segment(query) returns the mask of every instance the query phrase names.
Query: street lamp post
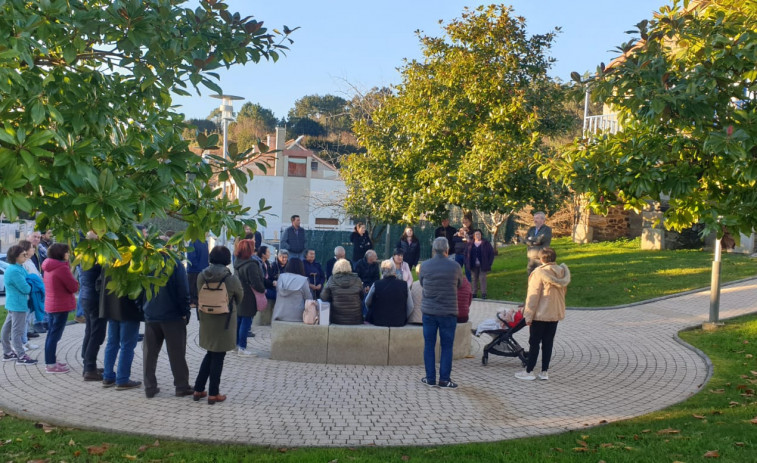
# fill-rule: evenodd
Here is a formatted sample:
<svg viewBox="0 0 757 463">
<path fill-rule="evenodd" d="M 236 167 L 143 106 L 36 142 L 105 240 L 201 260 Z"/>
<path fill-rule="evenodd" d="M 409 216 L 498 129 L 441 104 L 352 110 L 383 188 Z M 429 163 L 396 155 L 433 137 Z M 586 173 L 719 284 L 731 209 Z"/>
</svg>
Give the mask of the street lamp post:
<svg viewBox="0 0 757 463">
<path fill-rule="evenodd" d="M 219 109 L 221 113 L 221 118 L 223 138 L 222 156 L 225 161 L 228 157 L 228 123 L 234 120 L 233 101 L 238 100 L 243 100 L 244 98 L 239 96 L 219 94 L 221 95 L 211 95 L 211 97 L 222 100 Z M 226 234 L 226 229 L 224 225 L 221 231 L 220 244 L 225 246 L 227 241 Z M 224 180 L 222 187 L 222 196 L 224 199 L 227 195 L 227 182 Z"/>
</svg>

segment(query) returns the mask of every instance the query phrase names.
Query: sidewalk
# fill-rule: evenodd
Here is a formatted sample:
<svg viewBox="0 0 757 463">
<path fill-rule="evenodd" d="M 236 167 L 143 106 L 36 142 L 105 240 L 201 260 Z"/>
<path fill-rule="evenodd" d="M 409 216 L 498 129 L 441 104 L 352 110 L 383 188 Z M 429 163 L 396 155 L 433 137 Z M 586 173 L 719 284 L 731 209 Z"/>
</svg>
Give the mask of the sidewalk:
<svg viewBox="0 0 757 463">
<path fill-rule="evenodd" d="M 517 359 L 490 356 L 488 366 L 481 365 L 481 349 L 489 337 L 473 338 L 472 358 L 453 362 L 452 379 L 461 385 L 456 391 L 426 387 L 418 381 L 424 374 L 423 365 L 392 367 L 306 364 L 270 361 L 270 327 L 256 327 L 250 346 L 258 357 L 242 358 L 228 354 L 220 390 L 229 396 L 227 402 L 215 405 L 174 397 L 172 379 L 164 350 L 158 366 L 158 380 L 163 391 L 151 400 L 145 398 L 143 389 L 124 391 L 102 388 L 100 383 L 82 382 L 80 351 L 84 325 L 67 326 L 58 349 L 60 361 L 67 362 L 74 371 L 64 375 L 44 374 L 44 355 L 39 349 L 29 353 L 40 360 L 39 366 L 21 367 L 12 362 L 0 363 L 0 408 L 20 416 L 71 427 L 144 434 L 164 438 L 196 440 L 207 436 L 207 429 L 214 428 L 217 441 L 276 446 L 430 445 L 499 440 L 561 432 L 637 416 L 677 403 L 700 390 L 708 376 L 708 361 L 676 340 L 678 330 L 706 321 L 709 307 L 709 292 L 705 291 L 620 309 L 606 310 L 571 310 L 559 325 L 549 381 L 520 381 L 512 375 L 522 367 Z M 722 288 L 720 318 L 729 318 L 757 310 L 757 279 Z M 187 356 L 192 380 L 205 353 L 198 346 L 197 320 L 191 321 Z M 475 301 L 470 311 L 474 327 L 480 320 L 491 317 L 503 304 L 489 301 Z M 142 380 L 141 350 L 138 346 L 132 370 L 132 379 Z M 521 345 L 527 345 L 527 329 L 515 335 Z"/>
</svg>

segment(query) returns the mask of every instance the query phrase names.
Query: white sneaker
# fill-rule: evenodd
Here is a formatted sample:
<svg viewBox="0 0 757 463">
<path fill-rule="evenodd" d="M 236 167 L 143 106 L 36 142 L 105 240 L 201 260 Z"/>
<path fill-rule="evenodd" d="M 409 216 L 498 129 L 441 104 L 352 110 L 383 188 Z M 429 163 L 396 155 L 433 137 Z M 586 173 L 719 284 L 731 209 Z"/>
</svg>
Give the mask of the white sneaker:
<svg viewBox="0 0 757 463">
<path fill-rule="evenodd" d="M 536 379 L 536 377 L 533 373 L 525 372 L 527 371 L 522 371 L 515 374 L 515 377 L 522 380 L 527 380 L 531 381 Z"/>
<path fill-rule="evenodd" d="M 238 356 L 242 356 L 243 357 L 247 356 L 251 356 L 255 355 L 250 351 L 246 349 L 239 347 L 237 353 Z"/>
<path fill-rule="evenodd" d="M 547 371 L 543 371 L 538 375 L 538 379 L 541 380 L 548 380 L 548 373 Z"/>
<path fill-rule="evenodd" d="M 39 345 L 31 343 L 32 342 L 28 342 L 22 346 L 25 348 L 23 349 L 28 350 L 34 350 L 39 348 Z"/>
</svg>

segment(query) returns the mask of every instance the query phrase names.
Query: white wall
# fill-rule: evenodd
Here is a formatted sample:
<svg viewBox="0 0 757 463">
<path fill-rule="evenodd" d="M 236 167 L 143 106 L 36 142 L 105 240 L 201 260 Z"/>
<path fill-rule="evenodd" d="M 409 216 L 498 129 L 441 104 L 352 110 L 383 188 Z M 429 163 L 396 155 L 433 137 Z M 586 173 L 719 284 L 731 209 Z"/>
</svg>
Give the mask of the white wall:
<svg viewBox="0 0 757 463">
<path fill-rule="evenodd" d="M 247 184 L 248 189 L 247 193 L 240 194 L 240 202 L 246 207 L 250 207 L 252 215 L 258 210 L 260 198 L 264 198 L 266 205 L 272 207 L 263 214 L 267 223 L 266 227 L 259 227 L 259 230 L 263 235 L 264 240 L 277 240 L 280 238 L 279 233 L 282 223 L 283 203 L 283 191 L 284 177 L 264 176 L 255 176 L 252 181 Z"/>
<path fill-rule="evenodd" d="M 331 180 L 323 179 L 311 179 L 310 192 L 311 199 L 310 204 L 310 214 L 313 224 L 315 224 L 315 218 L 335 218 L 339 220 L 339 225 L 336 229 L 345 230 L 351 230 L 354 226 L 346 215 L 341 207 L 324 207 L 323 203 L 333 203 L 340 204 L 342 199 L 346 194 L 346 187 L 343 181 L 336 179 Z"/>
</svg>

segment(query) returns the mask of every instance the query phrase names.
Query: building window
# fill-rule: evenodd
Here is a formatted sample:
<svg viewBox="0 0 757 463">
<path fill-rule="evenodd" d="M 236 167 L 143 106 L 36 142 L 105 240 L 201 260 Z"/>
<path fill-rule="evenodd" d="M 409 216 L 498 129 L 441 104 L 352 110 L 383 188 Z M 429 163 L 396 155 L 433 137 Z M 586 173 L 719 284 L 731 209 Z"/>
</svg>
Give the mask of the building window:
<svg viewBox="0 0 757 463">
<path fill-rule="evenodd" d="M 316 226 L 338 226 L 339 224 L 339 220 L 335 218 L 316 218 L 315 221 Z"/>
<path fill-rule="evenodd" d="M 288 177 L 306 177 L 307 175 L 306 171 L 307 163 L 306 159 L 289 158 L 288 165 Z"/>
<path fill-rule="evenodd" d="M 318 162 L 316 161 L 311 161 L 311 171 L 318 171 Z"/>
</svg>

